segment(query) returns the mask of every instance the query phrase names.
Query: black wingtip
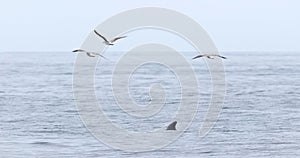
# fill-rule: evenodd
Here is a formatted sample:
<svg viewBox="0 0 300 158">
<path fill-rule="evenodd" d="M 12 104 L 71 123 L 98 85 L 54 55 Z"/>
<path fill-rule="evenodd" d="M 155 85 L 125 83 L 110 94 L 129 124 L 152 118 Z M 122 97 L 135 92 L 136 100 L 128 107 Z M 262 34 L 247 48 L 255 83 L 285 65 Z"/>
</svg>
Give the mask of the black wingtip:
<svg viewBox="0 0 300 158">
<path fill-rule="evenodd" d="M 94 34 L 95 32 L 98 36 L 100 34 L 94 29 Z"/>
<path fill-rule="evenodd" d="M 204 56 L 202 55 L 198 55 L 192 58 L 193 60 Z"/>
</svg>

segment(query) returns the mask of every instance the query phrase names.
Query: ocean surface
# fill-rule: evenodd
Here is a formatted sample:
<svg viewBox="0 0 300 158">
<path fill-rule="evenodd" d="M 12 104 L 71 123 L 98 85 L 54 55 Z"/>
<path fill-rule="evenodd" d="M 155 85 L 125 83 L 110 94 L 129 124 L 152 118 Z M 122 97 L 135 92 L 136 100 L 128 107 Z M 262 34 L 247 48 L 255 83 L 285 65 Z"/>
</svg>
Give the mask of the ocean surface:
<svg viewBox="0 0 300 158">
<path fill-rule="evenodd" d="M 120 157 L 221 157 L 271 157 L 300 157 L 300 52 L 227 52 L 221 53 L 229 59 L 223 60 L 226 76 L 226 94 L 223 106 L 217 122 L 207 135 L 203 138 L 199 138 L 198 131 L 202 123 L 210 101 L 210 74 L 203 59 L 195 61 L 190 60 L 195 54 L 191 52 L 185 53 L 186 59 L 190 61 L 199 82 L 200 99 L 198 112 L 190 126 L 181 136 L 168 146 L 152 151 L 133 153 L 114 149 L 98 140 L 89 132 L 80 118 L 73 93 L 73 72 L 76 54 L 69 52 L 1 52 L 0 57 L 0 157 L 7 158 L 24 158 L 37 157 L 41 158 L 72 157 L 92 158 L 97 157 L 115 158 Z M 160 83 L 165 86 L 166 94 L 166 105 L 157 115 L 141 119 L 136 119 L 128 115 L 117 107 L 112 93 L 109 89 L 110 82 L 109 75 L 118 56 L 118 52 L 105 55 L 112 61 L 100 60 L 97 66 L 95 76 L 95 93 L 108 117 L 115 124 L 119 124 L 122 128 L 138 132 L 164 128 L 173 121 L 174 114 L 180 104 L 180 83 L 168 68 L 158 64 L 147 64 L 137 69 L 130 79 L 129 93 L 135 102 L 146 106 L 151 100 L 149 93 L 149 87 L 153 83 Z M 120 143 L 127 144 L 120 139 Z"/>
</svg>

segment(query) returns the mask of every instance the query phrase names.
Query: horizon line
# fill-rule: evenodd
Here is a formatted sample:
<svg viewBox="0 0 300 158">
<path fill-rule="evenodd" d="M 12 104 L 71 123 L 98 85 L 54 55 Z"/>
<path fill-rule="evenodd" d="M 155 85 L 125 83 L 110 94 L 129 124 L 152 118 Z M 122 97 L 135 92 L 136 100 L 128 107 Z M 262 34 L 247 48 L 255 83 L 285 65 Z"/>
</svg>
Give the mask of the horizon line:
<svg viewBox="0 0 300 158">
<path fill-rule="evenodd" d="M 10 51 L 11 50 L 7 51 L 0 51 L 0 53 L 41 53 L 58 52 L 72 52 L 72 50 L 41 50 L 26 50 L 22 51 L 20 50 L 12 51 L 14 50 Z M 222 53 L 228 52 L 232 53 L 237 52 L 300 52 L 300 50 L 221 50 L 217 51 L 220 52 L 224 52 Z M 193 52 L 196 50 L 177 50 L 175 51 L 186 52 Z M 118 51 L 118 50 L 111 51 L 105 50 L 108 52 L 126 52 L 122 50 Z M 94 51 L 97 52 L 99 51 Z"/>
</svg>

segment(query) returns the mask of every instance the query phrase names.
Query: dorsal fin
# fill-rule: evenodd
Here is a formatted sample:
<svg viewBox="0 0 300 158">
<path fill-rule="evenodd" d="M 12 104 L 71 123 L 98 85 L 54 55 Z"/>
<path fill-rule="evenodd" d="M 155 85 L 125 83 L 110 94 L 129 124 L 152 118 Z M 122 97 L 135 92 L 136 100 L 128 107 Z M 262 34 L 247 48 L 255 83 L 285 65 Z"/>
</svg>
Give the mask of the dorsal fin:
<svg viewBox="0 0 300 158">
<path fill-rule="evenodd" d="M 175 121 L 171 123 L 167 128 L 167 130 L 176 130 L 176 127 L 177 121 Z"/>
</svg>

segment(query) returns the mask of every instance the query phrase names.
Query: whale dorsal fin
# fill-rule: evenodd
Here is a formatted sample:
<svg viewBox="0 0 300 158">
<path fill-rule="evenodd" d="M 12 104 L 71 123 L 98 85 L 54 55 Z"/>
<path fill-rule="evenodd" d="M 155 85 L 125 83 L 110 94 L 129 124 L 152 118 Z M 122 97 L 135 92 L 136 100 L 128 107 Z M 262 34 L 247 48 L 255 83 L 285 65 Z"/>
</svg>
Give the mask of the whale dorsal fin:
<svg viewBox="0 0 300 158">
<path fill-rule="evenodd" d="M 175 121 L 171 123 L 167 128 L 167 130 L 176 130 L 176 127 L 177 121 Z"/>
</svg>

